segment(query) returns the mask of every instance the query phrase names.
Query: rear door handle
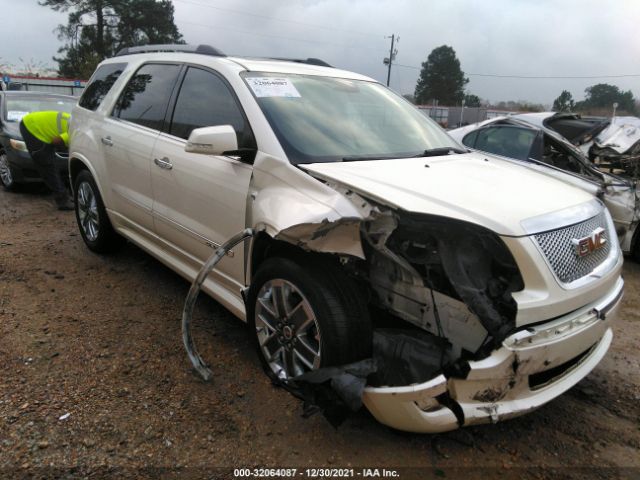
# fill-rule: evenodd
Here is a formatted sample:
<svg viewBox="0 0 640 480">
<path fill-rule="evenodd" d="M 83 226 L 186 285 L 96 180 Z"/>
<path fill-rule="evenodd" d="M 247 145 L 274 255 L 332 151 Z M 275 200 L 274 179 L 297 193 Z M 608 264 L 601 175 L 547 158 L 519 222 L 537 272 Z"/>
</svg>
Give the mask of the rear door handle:
<svg viewBox="0 0 640 480">
<path fill-rule="evenodd" d="M 154 159 L 154 163 L 159 167 L 164 169 L 171 170 L 173 167 L 172 163 L 170 162 L 169 158 L 165 157 L 161 159 Z"/>
<path fill-rule="evenodd" d="M 105 137 L 101 138 L 101 141 L 104 145 L 109 146 L 113 146 L 113 141 L 112 141 L 110 136 Z"/>
</svg>

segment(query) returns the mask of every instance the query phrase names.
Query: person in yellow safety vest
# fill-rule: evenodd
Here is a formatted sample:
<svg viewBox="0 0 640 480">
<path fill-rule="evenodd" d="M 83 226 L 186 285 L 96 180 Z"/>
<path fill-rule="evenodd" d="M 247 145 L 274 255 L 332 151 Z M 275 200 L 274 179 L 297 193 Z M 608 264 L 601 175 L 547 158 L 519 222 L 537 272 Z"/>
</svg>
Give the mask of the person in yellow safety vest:
<svg viewBox="0 0 640 480">
<path fill-rule="evenodd" d="M 46 185 L 53 191 L 54 199 L 59 210 L 73 210 L 74 206 L 68 194 L 63 177 L 60 170 L 57 166 L 55 153 L 57 148 L 63 149 L 68 146 L 69 138 L 68 131 L 71 115 L 65 112 L 53 111 L 41 111 L 27 114 L 22 119 L 20 125 L 20 131 L 27 148 Z"/>
</svg>

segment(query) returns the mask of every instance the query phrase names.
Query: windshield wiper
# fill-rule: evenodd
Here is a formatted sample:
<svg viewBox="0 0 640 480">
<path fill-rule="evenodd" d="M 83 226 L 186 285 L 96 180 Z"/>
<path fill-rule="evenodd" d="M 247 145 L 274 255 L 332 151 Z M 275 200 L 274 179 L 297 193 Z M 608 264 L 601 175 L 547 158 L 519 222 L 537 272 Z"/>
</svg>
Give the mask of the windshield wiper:
<svg viewBox="0 0 640 480">
<path fill-rule="evenodd" d="M 455 154 L 463 154 L 469 152 L 466 150 L 454 147 L 439 147 L 425 150 L 421 153 L 414 156 L 417 158 L 420 157 L 428 157 L 448 155 Z"/>
<path fill-rule="evenodd" d="M 428 149 L 416 155 L 403 156 L 393 155 L 373 155 L 351 156 L 343 157 L 341 161 L 346 162 L 355 161 L 378 160 L 399 159 L 414 158 L 425 157 L 440 156 L 452 154 L 459 154 L 468 153 L 468 150 L 466 150 L 454 147 L 440 147 L 436 148 Z"/>
<path fill-rule="evenodd" d="M 361 156 L 351 156 L 343 157 L 342 160 L 344 162 L 358 161 L 377 160 L 385 160 L 403 158 L 408 158 L 406 157 L 399 157 L 396 155 L 363 155 Z"/>
</svg>

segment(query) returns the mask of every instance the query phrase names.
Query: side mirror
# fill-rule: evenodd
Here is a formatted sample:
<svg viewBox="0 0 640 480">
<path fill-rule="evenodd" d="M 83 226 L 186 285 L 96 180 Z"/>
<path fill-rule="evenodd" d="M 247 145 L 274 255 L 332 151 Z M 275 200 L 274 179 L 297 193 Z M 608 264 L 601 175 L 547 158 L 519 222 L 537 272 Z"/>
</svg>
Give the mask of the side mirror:
<svg viewBox="0 0 640 480">
<path fill-rule="evenodd" d="M 189 136 L 185 149 L 186 152 L 213 155 L 221 155 L 227 152 L 238 151 L 238 146 L 236 133 L 232 125 L 223 125 L 221 126 L 213 126 L 194 129 Z"/>
</svg>

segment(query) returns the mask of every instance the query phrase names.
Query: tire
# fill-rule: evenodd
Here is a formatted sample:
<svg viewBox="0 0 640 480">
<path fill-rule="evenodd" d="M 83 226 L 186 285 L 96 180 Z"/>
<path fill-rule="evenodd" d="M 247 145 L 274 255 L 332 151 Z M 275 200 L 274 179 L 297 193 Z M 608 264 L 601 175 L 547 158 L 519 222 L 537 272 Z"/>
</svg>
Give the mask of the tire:
<svg viewBox="0 0 640 480">
<path fill-rule="evenodd" d="M 8 157 L 4 151 L 0 151 L 0 182 L 5 189 L 10 191 L 15 190 L 17 184 L 14 179 L 15 179 L 13 172 L 9 163 Z"/>
<path fill-rule="evenodd" d="M 247 307 L 247 321 L 251 336 L 264 370 L 271 379 L 279 383 L 313 369 L 346 364 L 370 357 L 372 349 L 372 327 L 364 294 L 338 267 L 326 262 L 299 260 L 295 261 L 287 258 L 275 257 L 265 261 L 258 270 L 249 289 Z"/>
<path fill-rule="evenodd" d="M 640 228 L 638 225 L 632 239 L 630 255 L 635 262 L 640 263 Z"/>
<path fill-rule="evenodd" d="M 74 193 L 75 215 L 82 238 L 89 249 L 97 253 L 108 253 L 117 250 L 123 243 L 124 239 L 116 233 L 111 224 L 95 181 L 89 171 L 83 170 L 77 176 L 74 183 Z"/>
</svg>

